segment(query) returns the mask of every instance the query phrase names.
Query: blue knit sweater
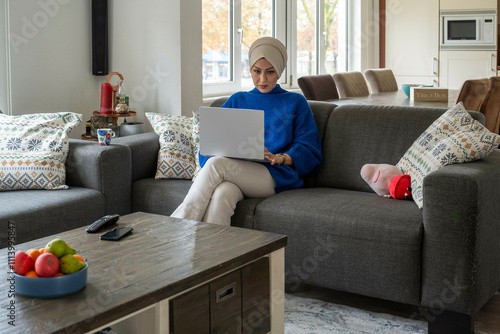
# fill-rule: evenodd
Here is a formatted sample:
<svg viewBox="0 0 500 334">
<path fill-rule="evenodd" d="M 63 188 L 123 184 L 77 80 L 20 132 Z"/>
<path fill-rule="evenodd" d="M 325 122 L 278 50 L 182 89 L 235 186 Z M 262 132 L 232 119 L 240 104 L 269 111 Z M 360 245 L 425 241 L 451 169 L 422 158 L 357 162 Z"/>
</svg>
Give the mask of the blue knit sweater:
<svg viewBox="0 0 500 334">
<path fill-rule="evenodd" d="M 275 192 L 278 193 L 287 190 L 303 187 L 303 177 L 317 172 L 322 162 L 322 154 L 320 136 L 310 108 L 305 98 L 300 94 L 286 91 L 278 85 L 268 93 L 262 93 L 256 88 L 248 92 L 239 92 L 232 95 L 223 106 L 227 108 L 239 108 L 264 110 L 265 117 L 265 147 L 272 153 L 287 153 L 293 160 L 293 166 L 264 164 L 270 172 L 276 183 Z M 200 165 L 203 166 L 209 158 L 200 155 Z"/>
</svg>

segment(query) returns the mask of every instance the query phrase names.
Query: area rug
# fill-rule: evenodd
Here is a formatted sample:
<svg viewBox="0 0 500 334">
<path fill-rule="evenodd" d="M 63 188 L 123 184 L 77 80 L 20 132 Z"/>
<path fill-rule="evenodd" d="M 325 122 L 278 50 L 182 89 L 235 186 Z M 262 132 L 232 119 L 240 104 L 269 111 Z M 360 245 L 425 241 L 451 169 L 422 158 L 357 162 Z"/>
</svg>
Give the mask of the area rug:
<svg viewBox="0 0 500 334">
<path fill-rule="evenodd" d="M 381 333 L 386 334 L 402 334 L 404 333 L 427 334 L 427 323 L 423 321 L 404 318 L 388 314 L 371 312 L 315 299 L 301 297 L 289 294 L 286 294 L 285 301 L 285 334 L 365 334 Z"/>
</svg>

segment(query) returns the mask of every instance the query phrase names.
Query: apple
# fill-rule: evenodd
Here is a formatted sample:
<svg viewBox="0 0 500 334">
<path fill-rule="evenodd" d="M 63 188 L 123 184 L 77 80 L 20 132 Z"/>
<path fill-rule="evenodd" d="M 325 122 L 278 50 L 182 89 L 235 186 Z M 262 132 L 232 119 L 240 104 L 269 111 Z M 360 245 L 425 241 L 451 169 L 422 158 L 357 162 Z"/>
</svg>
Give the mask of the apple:
<svg viewBox="0 0 500 334">
<path fill-rule="evenodd" d="M 41 277 L 51 277 L 55 275 L 59 270 L 59 260 L 54 254 L 50 253 L 44 253 L 39 256 L 35 262 L 35 270 L 37 274 Z"/>
<path fill-rule="evenodd" d="M 19 275 L 23 275 L 25 274 L 32 269 L 34 265 L 35 260 L 34 262 L 33 258 L 23 251 L 20 250 L 16 252 L 14 260 L 14 272 Z"/>
</svg>

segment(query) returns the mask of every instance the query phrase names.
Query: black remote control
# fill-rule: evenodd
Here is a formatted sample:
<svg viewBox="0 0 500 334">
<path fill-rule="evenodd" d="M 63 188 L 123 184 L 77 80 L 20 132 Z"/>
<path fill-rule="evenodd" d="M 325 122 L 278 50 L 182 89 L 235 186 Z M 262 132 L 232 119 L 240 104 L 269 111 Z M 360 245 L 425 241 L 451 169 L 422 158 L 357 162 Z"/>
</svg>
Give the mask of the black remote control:
<svg viewBox="0 0 500 334">
<path fill-rule="evenodd" d="M 113 215 L 107 215 L 97 220 L 86 228 L 86 232 L 91 233 L 95 233 L 99 231 L 103 228 L 111 225 L 118 221 L 120 217 L 117 213 Z"/>
</svg>

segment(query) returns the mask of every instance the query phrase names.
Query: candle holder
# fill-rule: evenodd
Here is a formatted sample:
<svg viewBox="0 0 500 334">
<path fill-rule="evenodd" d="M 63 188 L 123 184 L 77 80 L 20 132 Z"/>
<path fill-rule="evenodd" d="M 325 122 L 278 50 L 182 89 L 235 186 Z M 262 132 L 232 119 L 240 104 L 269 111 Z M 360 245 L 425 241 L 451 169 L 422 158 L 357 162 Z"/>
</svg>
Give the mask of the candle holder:
<svg viewBox="0 0 500 334">
<path fill-rule="evenodd" d="M 129 106 L 126 104 L 125 97 L 119 97 L 119 102 L 116 104 L 115 111 L 116 114 L 125 114 L 129 113 Z"/>
<path fill-rule="evenodd" d="M 112 106 L 113 111 L 115 110 L 116 106 L 116 95 L 118 90 L 120 86 L 120 81 L 121 83 L 124 79 L 122 75 L 118 72 L 112 72 L 108 74 L 107 79 L 107 83 L 108 83 L 112 86 L 113 94 L 113 99 L 112 97 L 113 103 L 113 108 Z M 111 77 L 115 76 L 114 75 L 118 76 L 120 79 L 118 84 L 116 85 L 112 85 L 110 82 Z"/>
<path fill-rule="evenodd" d="M 105 128 L 108 127 L 110 121 L 109 118 L 105 117 L 101 117 L 93 116 L 90 118 L 91 126 L 91 138 L 97 139 L 97 129 L 101 128 Z"/>
</svg>

